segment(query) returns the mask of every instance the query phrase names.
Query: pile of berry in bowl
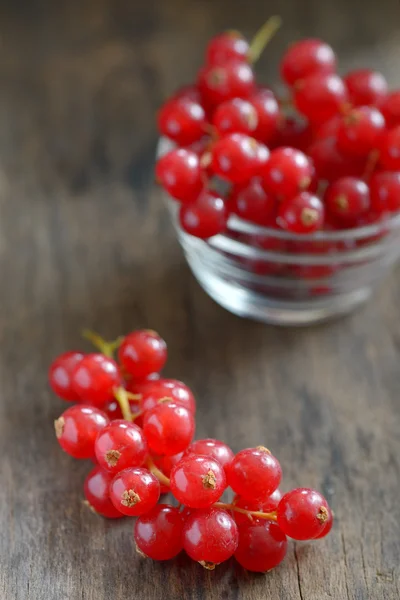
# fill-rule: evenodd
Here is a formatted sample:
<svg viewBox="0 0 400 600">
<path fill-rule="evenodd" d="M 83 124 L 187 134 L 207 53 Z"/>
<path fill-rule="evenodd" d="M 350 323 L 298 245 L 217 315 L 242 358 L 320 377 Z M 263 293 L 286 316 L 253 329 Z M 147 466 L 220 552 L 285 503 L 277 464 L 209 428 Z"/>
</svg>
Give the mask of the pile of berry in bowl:
<svg viewBox="0 0 400 600">
<path fill-rule="evenodd" d="M 288 90 L 288 95 L 280 99 L 271 89 L 255 81 L 254 65 L 261 50 L 276 28 L 277 21 L 273 17 L 258 33 L 250 45 L 240 33 L 230 31 L 214 37 L 208 44 L 204 65 L 197 74 L 196 83 L 182 88 L 161 107 L 158 117 L 160 136 L 156 174 L 157 181 L 163 188 L 178 236 L 190 267 L 200 284 L 215 301 L 236 314 L 272 323 L 291 325 L 312 323 L 350 312 L 366 300 L 400 256 L 400 91 L 390 91 L 383 74 L 367 69 L 352 71 L 342 77 L 337 72 L 337 57 L 329 45 L 317 39 L 305 39 L 292 45 L 280 60 L 280 75 Z"/>
</svg>

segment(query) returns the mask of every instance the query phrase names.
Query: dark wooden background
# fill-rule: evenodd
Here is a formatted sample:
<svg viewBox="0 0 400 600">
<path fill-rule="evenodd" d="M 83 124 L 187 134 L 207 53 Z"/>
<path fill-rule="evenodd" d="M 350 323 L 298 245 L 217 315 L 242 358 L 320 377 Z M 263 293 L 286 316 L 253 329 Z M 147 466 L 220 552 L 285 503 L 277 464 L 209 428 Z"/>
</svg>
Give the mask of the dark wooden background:
<svg viewBox="0 0 400 600">
<path fill-rule="evenodd" d="M 277 57 L 291 39 L 307 35 L 323 36 L 338 48 L 343 67 L 373 65 L 382 69 L 394 85 L 400 85 L 400 6 L 398 0 L 205 1 L 199 0 L 59 0 L 12 0 L 0 3 L 0 411 L 0 598 L 6 600 L 354 600 L 399 598 L 400 531 L 400 423 L 399 412 L 400 364 L 399 274 L 393 273 L 374 300 L 357 314 L 323 327 L 284 330 L 247 322 L 228 314 L 206 297 L 188 271 L 152 177 L 156 135 L 154 117 L 158 105 L 176 86 L 191 80 L 208 37 L 223 28 L 241 28 L 250 35 L 270 13 L 280 12 L 286 25 L 259 63 L 259 75 L 270 81 L 276 77 Z M 316 544 L 291 544 L 285 564 L 266 576 L 252 576 L 231 563 L 209 573 L 183 556 L 167 564 L 153 564 L 135 554 L 129 520 L 111 524 L 92 515 L 82 504 L 82 482 L 91 465 L 75 462 L 60 451 L 53 434 L 52 420 L 66 407 L 47 390 L 46 371 L 51 358 L 59 352 L 84 346 L 79 331 L 87 325 L 111 338 L 138 326 L 157 328 L 169 343 L 170 359 L 165 373 L 182 379 L 194 388 L 198 399 L 198 436 L 222 437 L 235 449 L 264 443 L 279 456 L 285 472 L 284 489 L 301 484 L 320 488 L 331 501 L 338 519 L 329 539 Z"/>
</svg>

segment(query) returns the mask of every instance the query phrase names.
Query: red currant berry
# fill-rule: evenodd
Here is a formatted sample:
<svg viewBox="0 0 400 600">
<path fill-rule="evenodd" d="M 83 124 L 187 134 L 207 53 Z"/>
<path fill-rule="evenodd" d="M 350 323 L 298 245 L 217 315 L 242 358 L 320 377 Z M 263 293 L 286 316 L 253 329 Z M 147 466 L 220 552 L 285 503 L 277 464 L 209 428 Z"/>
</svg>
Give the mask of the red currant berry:
<svg viewBox="0 0 400 600">
<path fill-rule="evenodd" d="M 388 85 L 386 79 L 381 73 L 367 69 L 360 69 L 348 73 L 344 79 L 349 95 L 349 100 L 353 106 L 380 106 L 386 99 L 388 92 Z"/>
<path fill-rule="evenodd" d="M 127 372 L 135 378 L 140 379 L 147 376 L 152 373 L 160 371 L 165 365 L 167 358 L 167 347 L 165 342 L 155 331 L 149 330 L 137 330 L 127 335 L 124 339 L 119 349 L 118 356 L 121 364 Z"/>
<path fill-rule="evenodd" d="M 220 136 L 232 133 L 242 133 L 252 135 L 257 128 L 258 124 L 258 117 L 256 109 L 251 102 L 238 98 L 234 98 L 219 105 L 216 109 L 213 116 L 213 124 L 217 132 Z"/>
<path fill-rule="evenodd" d="M 274 148 L 285 147 L 291 147 L 306 152 L 312 141 L 312 131 L 308 122 L 303 119 L 291 117 L 287 117 L 280 120 L 278 124 L 278 129 L 272 141 L 272 145 Z"/>
<path fill-rule="evenodd" d="M 313 539 L 320 535 L 329 519 L 330 510 L 326 500 L 320 493 L 315 490 L 306 488 L 297 488 L 284 495 L 277 508 L 277 520 L 279 526 L 286 535 L 294 539 L 301 540 Z"/>
<path fill-rule="evenodd" d="M 201 104 L 192 100 L 187 97 L 178 97 L 170 100 L 162 106 L 158 114 L 158 125 L 160 133 L 174 141 L 180 146 L 184 146 L 193 143 L 204 135 L 207 123 L 205 112 Z"/>
<path fill-rule="evenodd" d="M 254 138 L 268 144 L 273 139 L 277 132 L 281 116 L 279 105 L 273 93 L 268 90 L 259 89 L 251 96 L 250 101 L 256 110 L 257 118 L 258 122 L 255 130 L 252 134 Z"/>
<path fill-rule="evenodd" d="M 191 151 L 183 148 L 171 150 L 159 159 L 156 166 L 156 179 L 171 196 L 181 202 L 188 203 L 193 201 L 197 198 L 203 187 L 203 174 L 198 155 Z"/>
<path fill-rule="evenodd" d="M 180 381 L 172 379 L 159 379 L 158 381 L 152 382 L 142 388 L 142 410 L 145 412 L 151 409 L 157 405 L 158 401 L 164 398 L 169 398 L 174 402 L 183 406 L 184 406 L 194 414 L 196 411 L 196 404 L 194 396 L 190 388 Z"/>
<path fill-rule="evenodd" d="M 224 443 L 218 440 L 208 438 L 210 439 L 195 440 L 188 448 L 185 453 L 185 455 L 192 454 L 208 456 L 216 460 L 221 465 L 226 468 L 233 459 L 234 455 L 233 451 Z"/>
<path fill-rule="evenodd" d="M 279 148 L 272 151 L 268 162 L 265 167 L 263 174 L 263 186 L 272 194 L 280 198 L 291 197 L 303 190 L 307 189 L 312 180 L 313 171 L 312 164 L 305 154 L 298 150 L 291 148 Z"/>
<path fill-rule="evenodd" d="M 384 116 L 388 128 L 392 128 L 400 125 L 400 91 L 394 91 L 389 93 L 386 99 L 380 107 L 381 111 Z"/>
<path fill-rule="evenodd" d="M 328 187 L 325 194 L 325 201 L 327 209 L 330 213 L 339 219 L 347 221 L 357 219 L 368 211 L 370 207 L 370 197 L 368 185 L 363 180 L 352 177 L 345 177 L 337 180 Z"/>
<path fill-rule="evenodd" d="M 248 521 L 240 524 L 239 529 L 239 541 L 237 549 L 234 556 L 241 566 L 250 571 L 255 572 L 266 572 L 272 569 L 282 562 L 286 554 L 287 548 L 287 540 L 286 536 L 281 530 L 277 524 L 271 521 Z"/>
<path fill-rule="evenodd" d="M 75 458 L 82 459 L 93 458 L 95 451 L 95 443 L 98 433 L 102 431 L 109 423 L 109 419 L 105 413 L 95 407 L 83 405 L 74 405 L 67 409 L 54 423 L 56 435 L 59 443 L 63 450 Z"/>
<path fill-rule="evenodd" d="M 235 59 L 247 62 L 249 54 L 249 45 L 246 39 L 238 31 L 227 31 L 212 38 L 208 44 L 206 51 L 206 61 L 208 65 L 217 66 L 224 65 L 231 60 Z"/>
<path fill-rule="evenodd" d="M 197 103 L 201 103 L 201 96 L 199 91 L 196 85 L 190 84 L 192 85 L 187 85 L 183 86 L 176 91 L 173 95 L 171 99 L 178 99 L 185 98 Z"/>
<path fill-rule="evenodd" d="M 347 91 L 343 81 L 338 75 L 326 75 L 316 74 L 306 78 L 296 84 L 294 98 L 295 104 L 298 110 L 309 119 L 312 124 L 320 124 L 334 116 L 345 108 L 348 101 Z"/>
<path fill-rule="evenodd" d="M 149 558 L 160 561 L 172 559 L 179 554 L 183 547 L 183 543 L 182 536 L 184 521 L 182 516 L 178 509 L 166 504 L 159 504 L 150 511 L 137 519 L 134 530 L 134 538 L 138 549 Z"/>
<path fill-rule="evenodd" d="M 146 458 L 147 452 L 147 445 L 142 431 L 138 426 L 133 423 L 121 420 L 114 420 L 107 427 L 103 429 L 96 439 L 95 448 L 96 459 L 99 465 L 104 469 L 115 474 L 129 467 L 141 466 Z"/>
<path fill-rule="evenodd" d="M 161 402 L 151 410 L 145 413 L 143 430 L 150 449 L 153 453 L 160 455 L 174 455 L 185 450 L 189 445 L 194 435 L 195 425 L 193 413 L 183 406 L 172 402 Z"/>
<path fill-rule="evenodd" d="M 237 548 L 238 544 L 238 529 L 236 523 L 226 511 L 215 508 L 208 508 L 195 511 L 186 520 L 183 530 L 183 548 L 190 557 L 201 564 L 206 568 L 213 569 L 215 565 L 227 560 L 233 555 Z"/>
<path fill-rule="evenodd" d="M 115 508 L 110 499 L 109 488 L 113 476 L 109 473 L 103 470 L 99 466 L 95 466 L 86 477 L 84 484 L 84 493 L 88 506 L 96 513 L 108 518 L 119 518 L 123 516 L 121 512 Z"/>
<path fill-rule="evenodd" d="M 330 532 L 333 526 L 334 519 L 332 510 L 328 507 L 327 506 L 328 512 L 328 518 L 321 532 L 314 538 L 312 539 L 320 539 L 326 537 Z"/>
<path fill-rule="evenodd" d="M 121 376 L 116 362 L 112 359 L 100 353 L 87 354 L 83 359 L 78 362 L 71 375 L 73 388 L 82 401 L 88 404 L 101 407 L 108 401 L 113 398 L 113 390 L 117 387 L 121 385 Z"/>
<path fill-rule="evenodd" d="M 172 470 L 176 465 L 180 462 L 184 455 L 182 452 L 175 455 L 169 456 L 154 456 L 153 459 L 155 465 L 165 476 L 169 478 Z"/>
<path fill-rule="evenodd" d="M 191 508 L 205 508 L 210 506 L 221 497 L 226 487 L 226 478 L 224 469 L 222 465 L 211 457 L 192 454 L 188 454 L 172 469 L 170 477 L 171 492 L 179 502 Z"/>
<path fill-rule="evenodd" d="M 288 198 L 280 204 L 277 221 L 282 228 L 294 233 L 302 234 L 315 232 L 322 227 L 324 220 L 324 205 L 318 197 L 307 192 L 304 192 L 292 198 Z"/>
<path fill-rule="evenodd" d="M 365 159 L 344 157 L 338 150 L 336 146 L 336 139 L 332 137 L 325 137 L 327 138 L 317 139 L 309 148 L 308 153 L 314 164 L 318 177 L 323 180 L 334 181 L 335 179 L 349 175 L 356 177 L 361 177 L 365 169 Z"/>
<path fill-rule="evenodd" d="M 129 467 L 116 474 L 110 485 L 110 498 L 115 507 L 123 514 L 130 516 L 136 516 L 144 514 L 150 510 L 157 504 L 160 494 L 160 485 L 158 479 L 146 469 Z"/>
<path fill-rule="evenodd" d="M 396 212 L 400 210 L 400 172 L 378 172 L 371 177 L 370 184 L 371 208 L 377 215 L 382 215 L 386 213 Z"/>
<path fill-rule="evenodd" d="M 266 448 L 259 446 L 260 447 L 246 449 L 239 452 L 227 468 L 227 477 L 228 485 L 233 489 L 235 493 L 251 501 L 263 501 L 273 493 L 279 485 L 281 479 L 282 473 L 280 465 L 278 461 Z"/>
<path fill-rule="evenodd" d="M 111 421 L 118 419 L 119 420 L 123 420 L 123 415 L 119 403 L 114 399 L 109 402 L 105 405 L 103 409 Z M 141 401 L 137 400 L 129 399 L 129 403 L 131 414 L 134 416 L 140 412 L 141 412 Z"/>
<path fill-rule="evenodd" d="M 400 171 L 400 124 L 386 133 L 383 138 L 380 149 L 380 157 L 379 157 L 381 165 L 386 169 L 392 171 Z"/>
<path fill-rule="evenodd" d="M 49 383 L 54 393 L 64 400 L 72 402 L 77 402 L 81 399 L 72 385 L 72 373 L 77 364 L 81 361 L 84 356 L 82 353 L 73 351 L 64 353 L 57 357 L 50 366 L 48 375 Z"/>
<path fill-rule="evenodd" d="M 264 189 L 261 178 L 255 177 L 245 184 L 235 186 L 231 192 L 232 208 L 235 213 L 243 219 L 263 226 L 268 226 L 271 221 L 271 217 L 275 214 L 276 208 L 276 201 L 274 197 Z"/>
<path fill-rule="evenodd" d="M 182 205 L 179 214 L 179 219 L 182 229 L 191 235 L 202 239 L 206 239 L 223 232 L 226 228 L 229 212 L 225 202 L 217 193 L 209 190 L 204 190 L 195 202 L 188 206 Z"/>
<path fill-rule="evenodd" d="M 251 501 L 236 495 L 233 503 L 235 507 L 250 511 L 267 513 L 275 511 L 282 497 L 282 492 L 277 488 L 271 495 L 262 501 Z M 232 511 L 232 515 L 239 527 L 243 523 L 251 520 L 255 521 L 262 520 L 252 515 L 249 519 L 249 515 L 236 511 Z"/>
<path fill-rule="evenodd" d="M 211 150 L 211 167 L 212 171 L 221 177 L 233 183 L 242 183 L 248 181 L 252 176 L 257 175 L 257 170 L 259 166 L 259 144 L 254 138 L 238 133 L 234 133 L 225 136 L 218 140 L 213 146 Z"/>
<path fill-rule="evenodd" d="M 338 131 L 343 121 L 342 115 L 336 115 L 327 121 L 316 127 L 315 136 L 315 140 L 322 140 L 326 138 L 331 138 L 336 140 Z"/>
<path fill-rule="evenodd" d="M 365 157 L 370 151 L 379 147 L 381 142 L 382 136 L 385 130 L 385 121 L 381 112 L 375 108 L 366 106 L 352 109 L 342 120 L 337 132 L 337 149 L 345 155 Z"/>
<path fill-rule="evenodd" d="M 235 98 L 241 98 L 246 99 L 253 93 L 255 86 L 255 76 L 252 68 L 247 62 L 239 60 L 231 60 L 223 65 L 214 66 L 214 65 L 203 67 L 199 72 L 197 81 L 201 94 L 202 99 L 206 107 L 215 107 L 225 101 Z"/>
<path fill-rule="evenodd" d="M 329 45 L 318 39 L 305 39 L 291 45 L 281 60 L 280 69 L 282 78 L 290 87 L 298 81 L 303 79 L 311 75 L 321 75 L 334 73 L 336 69 L 336 57 L 334 51 Z"/>
</svg>

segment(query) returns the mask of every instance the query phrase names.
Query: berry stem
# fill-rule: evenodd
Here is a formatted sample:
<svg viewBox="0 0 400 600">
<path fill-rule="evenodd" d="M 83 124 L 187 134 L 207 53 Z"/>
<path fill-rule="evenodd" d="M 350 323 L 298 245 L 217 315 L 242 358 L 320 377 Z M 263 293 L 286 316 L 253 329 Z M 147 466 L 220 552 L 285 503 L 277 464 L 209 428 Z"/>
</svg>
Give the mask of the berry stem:
<svg viewBox="0 0 400 600">
<path fill-rule="evenodd" d="M 255 63 L 261 55 L 264 49 L 282 25 L 282 20 L 280 16 L 271 16 L 256 33 L 253 38 L 250 45 L 249 54 L 249 59 L 251 63 Z"/>
<path fill-rule="evenodd" d="M 114 390 L 114 395 L 119 405 L 124 419 L 131 422 L 133 420 L 130 408 L 129 401 L 129 396 L 127 391 L 123 387 L 119 387 Z"/>
<path fill-rule="evenodd" d="M 116 340 L 109 342 L 107 341 L 98 334 L 97 333 L 87 329 L 82 332 L 82 336 L 89 341 L 103 354 L 108 357 L 113 358 L 114 353 L 116 349 L 118 349 L 122 342 L 125 337 L 119 336 Z"/>
<path fill-rule="evenodd" d="M 163 474 L 156 466 L 153 461 L 153 460 L 149 455 L 146 461 L 146 465 L 148 469 L 160 482 L 161 483 L 167 486 L 170 486 L 170 479 Z"/>
<path fill-rule="evenodd" d="M 230 504 L 217 502 L 213 504 L 213 507 L 220 508 L 228 510 L 232 510 L 252 517 L 271 520 L 276 521 L 277 519 L 277 515 L 276 511 L 271 512 L 267 513 L 256 511 L 251 511 L 238 507 L 234 504 Z"/>
<path fill-rule="evenodd" d="M 365 169 L 363 175 L 363 180 L 367 182 L 368 182 L 372 175 L 378 162 L 380 153 L 379 154 L 379 150 L 375 149 L 368 154 Z"/>
</svg>

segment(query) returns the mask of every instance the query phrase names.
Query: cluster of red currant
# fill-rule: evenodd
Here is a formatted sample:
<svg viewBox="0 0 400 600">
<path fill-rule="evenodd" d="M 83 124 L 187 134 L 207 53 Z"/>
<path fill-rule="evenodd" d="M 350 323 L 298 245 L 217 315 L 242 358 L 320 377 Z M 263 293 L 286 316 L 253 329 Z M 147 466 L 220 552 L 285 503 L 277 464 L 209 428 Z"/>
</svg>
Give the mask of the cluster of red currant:
<svg viewBox="0 0 400 600">
<path fill-rule="evenodd" d="M 177 146 L 159 159 L 156 169 L 157 181 L 180 203 L 179 220 L 185 232 L 204 239 L 225 231 L 230 213 L 262 226 L 284 229 L 297 234 L 313 233 L 318 230 L 339 230 L 377 223 L 400 210 L 400 91 L 389 92 L 387 82 L 381 73 L 366 69 L 350 72 L 343 78 L 336 73 L 337 61 L 333 48 L 320 40 L 308 39 L 295 43 L 287 50 L 280 63 L 281 77 L 290 90 L 290 97 L 279 100 L 271 89 L 256 83 L 253 66 L 262 46 L 275 30 L 276 20 L 272 19 L 261 30 L 250 45 L 240 33 L 230 31 L 214 37 L 208 44 L 205 63 L 198 73 L 196 84 L 184 87 L 165 103 L 158 115 L 159 131 Z M 229 184 L 223 194 L 217 182 L 222 179 Z"/>
<path fill-rule="evenodd" d="M 84 483 L 86 502 L 95 512 L 111 519 L 125 515 L 138 517 L 133 531 L 138 552 L 155 560 L 166 560 L 174 557 L 183 549 L 193 559 L 209 569 L 233 556 L 246 569 L 258 572 L 268 571 L 280 563 L 286 554 L 287 536 L 299 540 L 322 538 L 332 529 L 333 515 L 325 498 L 315 490 L 304 488 L 295 489 L 283 495 L 278 488 L 282 473 L 278 460 L 263 446 L 242 450 L 235 455 L 225 443 L 214 439 L 192 441 L 195 428 L 195 399 L 190 389 L 183 382 L 161 378 L 160 373 L 168 357 L 165 341 L 154 331 L 138 330 L 110 344 L 93 334 L 87 334 L 101 352 L 84 355 L 79 352 L 68 352 L 55 359 L 49 370 L 49 382 L 55 393 L 64 400 L 75 403 L 55 421 L 56 436 L 63 450 L 75 458 L 92 460 L 95 464 Z M 180 505 L 158 503 L 160 494 L 169 492 Z M 229 486 L 236 495 L 230 504 L 219 501 Z M 118 348 L 118 363 L 111 357 Z"/>
</svg>

